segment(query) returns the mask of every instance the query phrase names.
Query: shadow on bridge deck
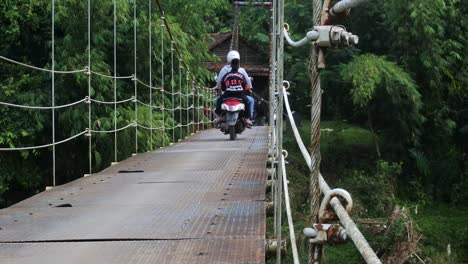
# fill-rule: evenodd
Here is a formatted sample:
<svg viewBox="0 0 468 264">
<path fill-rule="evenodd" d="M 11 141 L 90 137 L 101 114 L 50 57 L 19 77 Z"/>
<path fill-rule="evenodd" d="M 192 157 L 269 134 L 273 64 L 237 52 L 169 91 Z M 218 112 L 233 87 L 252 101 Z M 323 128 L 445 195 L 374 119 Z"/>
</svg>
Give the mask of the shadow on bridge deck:
<svg viewBox="0 0 468 264">
<path fill-rule="evenodd" d="M 268 150 L 267 127 L 256 127 L 240 136 L 237 141 L 230 141 L 218 131 L 212 130 L 201 132 L 183 142 L 154 152 L 137 155 L 90 177 L 86 177 L 42 193 L 6 209 L 0 210 L 0 263 L 241 263 L 264 263 L 265 213 L 264 202 L 267 173 L 265 164 Z"/>
</svg>

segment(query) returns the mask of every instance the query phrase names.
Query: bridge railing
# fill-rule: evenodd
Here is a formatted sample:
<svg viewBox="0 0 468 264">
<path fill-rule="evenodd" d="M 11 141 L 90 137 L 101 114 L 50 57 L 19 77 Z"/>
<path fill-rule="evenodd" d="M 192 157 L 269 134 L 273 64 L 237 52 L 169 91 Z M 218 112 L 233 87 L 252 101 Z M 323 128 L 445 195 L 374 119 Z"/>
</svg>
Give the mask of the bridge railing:
<svg viewBox="0 0 468 264">
<path fill-rule="evenodd" d="M 153 0 L 148 0 L 148 28 L 139 25 L 138 21 L 143 15 L 137 16 L 137 3 L 143 5 L 142 1 L 133 1 L 133 19 L 131 19 L 133 26 L 133 58 L 134 73 L 128 76 L 119 76 L 117 70 L 117 0 L 113 0 L 113 69 L 94 69 L 91 51 L 99 47 L 93 47 L 91 39 L 92 29 L 92 7 L 91 0 L 87 0 L 87 20 L 87 44 L 86 48 L 87 64 L 80 69 L 57 70 L 55 64 L 55 20 L 55 0 L 51 0 L 51 68 L 42 68 L 12 59 L 5 56 L 0 56 L 0 60 L 35 71 L 51 73 L 50 106 L 38 106 L 0 101 L 0 107 L 13 107 L 30 110 L 51 110 L 51 116 L 50 120 L 52 132 L 49 143 L 32 146 L 21 146 L 21 143 L 10 143 L 0 147 L 0 152 L 34 150 L 46 148 L 52 148 L 52 185 L 56 186 L 56 146 L 60 145 L 73 140 L 87 139 L 88 143 L 88 176 L 93 173 L 93 155 L 94 151 L 93 142 L 95 136 L 104 134 L 113 135 L 113 163 L 118 163 L 119 144 L 117 134 L 125 130 L 134 129 L 134 155 L 140 152 L 139 147 L 147 142 L 138 142 L 142 130 L 149 134 L 149 146 L 145 147 L 151 150 L 158 146 L 154 138 L 154 132 L 162 133 L 162 146 L 166 146 L 186 136 L 203 129 L 211 127 L 210 113 L 213 108 L 214 95 L 211 89 L 200 83 L 191 71 L 189 66 L 182 56 L 182 51 L 178 40 L 171 30 L 171 25 L 165 17 L 160 1 L 156 2 L 158 6 L 152 7 Z M 55 93 L 56 91 L 55 74 L 70 74 L 74 75 L 83 74 L 87 75 L 87 86 L 83 87 L 83 91 L 87 91 L 87 96 L 77 101 L 62 105 L 56 105 Z M 57 117 L 55 110 L 78 106 L 87 104 L 87 115 L 88 127 L 83 127 L 81 131 L 62 140 L 57 140 L 55 135 L 59 128 L 56 123 Z M 113 88 L 113 100 L 107 101 L 98 99 L 93 92 L 92 78 L 102 78 L 112 80 Z M 144 73 L 138 72 L 137 68 L 141 69 L 141 63 L 137 55 L 138 37 L 141 31 L 149 32 L 147 56 L 149 61 Z M 132 82 L 135 94 L 128 98 L 119 101 L 117 85 L 119 81 Z M 127 106 L 133 104 L 134 119 L 125 120 L 126 124 L 118 120 L 118 113 L 121 105 Z M 114 106 L 110 116 L 96 116 L 92 109 L 97 105 Z M 100 128 L 95 125 L 100 118 L 112 120 L 113 127 Z M 161 69 L 159 76 L 154 75 L 152 70 L 154 56 Z M 153 37 L 159 27 L 160 35 L 159 43 L 153 43 Z M 155 7 L 159 15 L 159 24 L 153 26 Z M 147 83 L 139 76 L 149 75 Z M 155 115 L 161 116 L 161 122 L 155 122 Z M 144 120 L 141 116 L 149 116 L 149 120 Z M 141 92 L 142 88 L 147 89 L 146 94 Z M 159 81 L 156 86 L 154 82 L 155 79 Z M 145 103 L 145 98 L 150 98 Z M 169 83 L 164 82 L 169 79 Z"/>
<path fill-rule="evenodd" d="M 305 38 L 298 42 L 293 41 L 289 36 L 287 26 L 284 22 L 284 0 L 274 0 L 273 5 L 273 27 L 271 76 L 270 97 L 270 136 L 271 140 L 270 149 L 270 155 L 272 159 L 273 199 L 275 204 L 274 225 L 274 234 L 277 240 L 277 263 L 281 263 L 281 225 L 283 192 L 290 234 L 294 263 L 299 263 L 299 257 L 295 239 L 292 213 L 290 207 L 288 184 L 286 173 L 286 163 L 287 151 L 283 150 L 282 142 L 283 124 L 283 109 L 287 111 L 287 116 L 299 148 L 311 172 L 311 209 L 312 227 L 304 229 L 304 234 L 309 238 L 310 246 L 309 250 L 308 263 L 318 264 L 322 262 L 322 246 L 331 241 L 343 241 L 350 238 L 367 263 L 380 264 L 381 262 L 349 215 L 352 208 L 352 199 L 350 194 L 342 189 L 331 189 L 328 185 L 319 171 L 320 157 L 320 118 L 321 96 L 319 68 L 324 67 L 323 47 L 344 47 L 356 44 L 358 40 L 357 36 L 347 32 L 341 27 L 325 26 L 330 21 L 329 16 L 344 12 L 362 2 L 364 0 L 345 0 L 336 4 L 332 7 L 330 0 L 313 0 L 314 14 L 313 20 L 316 26 Z M 296 126 L 289 103 L 287 90 L 290 86 L 289 82 L 283 80 L 283 67 L 284 39 L 294 46 L 304 45 L 316 41 L 311 51 L 312 113 L 312 132 L 314 145 L 310 154 L 303 142 Z M 336 215 L 341 225 L 334 223 L 334 215 Z M 333 207 L 333 212 L 329 211 L 329 206 Z M 341 202 L 345 200 L 345 207 Z"/>
</svg>

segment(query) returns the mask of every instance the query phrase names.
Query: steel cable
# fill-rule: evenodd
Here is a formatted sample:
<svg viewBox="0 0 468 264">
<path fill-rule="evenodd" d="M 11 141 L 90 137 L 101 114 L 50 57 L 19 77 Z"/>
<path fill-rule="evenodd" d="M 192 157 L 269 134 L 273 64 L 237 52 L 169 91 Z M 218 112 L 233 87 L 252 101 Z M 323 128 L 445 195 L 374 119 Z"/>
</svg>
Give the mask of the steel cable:
<svg viewBox="0 0 468 264">
<path fill-rule="evenodd" d="M 338 198 L 333 198 L 330 203 L 334 209 L 338 216 L 338 217 L 343 224 L 349 236 L 356 246 L 356 247 L 366 261 L 366 263 L 381 264 L 380 260 L 378 258 L 375 253 L 370 246 L 365 238 L 359 230 L 356 225 L 349 216 L 346 210 L 342 205 Z M 289 120 L 295 139 L 304 158 L 310 170 L 312 170 L 312 160 L 308 152 L 306 147 L 303 142 L 298 130 L 290 108 L 288 97 L 286 91 L 284 94 L 285 109 L 287 110 Z M 321 174 L 319 172 L 319 185 L 322 192 L 325 193 L 331 190 Z"/>
<path fill-rule="evenodd" d="M 46 72 L 53 73 L 64 74 L 68 74 L 83 73 L 87 72 L 87 69 L 86 68 L 79 70 L 64 70 L 64 71 L 52 69 L 47 69 L 34 66 L 24 63 L 8 58 L 4 56 L 0 56 L 0 59 L 15 64 L 32 69 Z"/>
<path fill-rule="evenodd" d="M 78 101 L 63 105 L 47 106 L 35 106 L 16 104 L 8 103 L 4 102 L 0 102 L 0 106 L 1 105 L 12 107 L 28 109 L 41 110 L 48 110 L 65 108 L 73 106 L 87 101 L 89 99 L 85 98 Z"/>
<path fill-rule="evenodd" d="M 22 147 L 4 148 L 0 148 L 0 151 L 17 151 L 32 150 L 44 148 L 51 147 L 65 143 L 69 141 L 87 133 L 88 133 L 88 130 L 86 130 L 82 132 L 63 140 L 56 142 L 44 145 L 35 146 L 27 147 Z"/>
</svg>

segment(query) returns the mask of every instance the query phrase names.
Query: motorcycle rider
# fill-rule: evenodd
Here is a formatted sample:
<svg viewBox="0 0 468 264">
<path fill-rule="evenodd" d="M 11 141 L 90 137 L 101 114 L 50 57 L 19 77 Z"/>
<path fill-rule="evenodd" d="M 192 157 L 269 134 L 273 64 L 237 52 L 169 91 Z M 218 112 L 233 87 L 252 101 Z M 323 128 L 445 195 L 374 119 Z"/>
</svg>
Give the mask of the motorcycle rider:
<svg viewBox="0 0 468 264">
<path fill-rule="evenodd" d="M 245 105 L 246 109 L 250 109 L 250 102 L 247 98 L 245 93 L 250 89 L 249 82 L 242 73 L 239 72 L 240 64 L 240 57 L 237 52 L 233 54 L 230 65 L 231 67 L 231 71 L 225 74 L 220 79 L 221 90 L 225 92 L 217 99 L 215 113 L 216 115 L 215 124 L 218 124 L 222 118 L 221 115 L 221 106 L 225 98 L 235 97 L 241 99 Z M 250 111 L 244 111 L 244 121 L 247 127 L 251 128 L 252 124 L 250 118 Z"/>
<path fill-rule="evenodd" d="M 240 60 L 240 56 L 239 52 L 233 50 L 227 53 L 227 62 L 228 64 L 223 67 L 220 71 L 217 77 L 217 80 L 216 89 L 221 90 L 221 83 L 222 79 L 227 73 L 231 72 L 232 68 L 231 63 L 233 59 L 237 59 Z M 244 68 L 240 67 L 239 66 L 238 72 L 242 74 L 247 81 L 247 83 L 249 87 L 249 89 L 252 89 L 252 85 L 251 80 Z M 245 108 L 250 110 L 250 117 L 253 117 L 254 109 L 254 99 L 252 96 L 246 95 L 247 99 L 250 104 L 249 108 Z M 215 104 L 216 106 L 219 98 L 218 96 L 215 100 Z"/>
</svg>

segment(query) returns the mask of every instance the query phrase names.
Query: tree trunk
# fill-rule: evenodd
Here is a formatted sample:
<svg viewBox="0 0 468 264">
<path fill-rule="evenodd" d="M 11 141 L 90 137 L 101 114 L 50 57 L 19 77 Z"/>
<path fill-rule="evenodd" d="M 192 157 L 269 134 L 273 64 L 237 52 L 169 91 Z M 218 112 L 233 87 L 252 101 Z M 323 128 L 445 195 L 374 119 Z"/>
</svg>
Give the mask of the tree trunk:
<svg viewBox="0 0 468 264">
<path fill-rule="evenodd" d="M 372 117 L 370 109 L 367 110 L 368 116 L 368 122 L 369 128 L 372 134 L 373 139 L 376 150 L 377 156 L 380 160 L 381 159 L 381 155 L 380 148 L 378 141 L 378 138 L 374 130 L 372 121 Z"/>
</svg>

